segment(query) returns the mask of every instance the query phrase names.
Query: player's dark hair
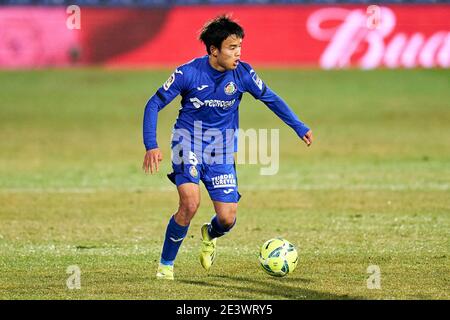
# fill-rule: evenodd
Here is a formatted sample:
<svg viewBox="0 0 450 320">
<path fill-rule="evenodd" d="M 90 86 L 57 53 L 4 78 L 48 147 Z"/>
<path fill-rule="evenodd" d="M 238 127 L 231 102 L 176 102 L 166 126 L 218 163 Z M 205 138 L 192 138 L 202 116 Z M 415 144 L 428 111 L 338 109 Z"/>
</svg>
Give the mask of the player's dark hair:
<svg viewBox="0 0 450 320">
<path fill-rule="evenodd" d="M 211 54 L 210 46 L 211 48 L 211 44 L 220 50 L 223 41 L 229 36 L 234 35 L 239 38 L 243 39 L 245 34 L 243 28 L 238 24 L 230 19 L 230 17 L 226 15 L 221 15 L 206 23 L 202 29 L 199 38 L 205 45 L 208 54 Z"/>
</svg>

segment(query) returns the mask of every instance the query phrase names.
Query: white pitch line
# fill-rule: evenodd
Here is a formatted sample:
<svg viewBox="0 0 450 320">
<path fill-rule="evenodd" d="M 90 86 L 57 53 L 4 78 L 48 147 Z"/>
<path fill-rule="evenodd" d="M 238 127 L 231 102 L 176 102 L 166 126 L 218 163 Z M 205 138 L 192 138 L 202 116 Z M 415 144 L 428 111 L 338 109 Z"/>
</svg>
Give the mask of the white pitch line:
<svg viewBox="0 0 450 320">
<path fill-rule="evenodd" d="M 310 184 L 289 186 L 285 185 L 271 185 L 244 184 L 239 186 L 239 190 L 244 191 L 281 191 L 286 190 L 290 191 L 329 190 L 364 191 L 388 190 L 393 191 L 419 191 L 423 190 L 438 191 L 446 191 L 450 190 L 450 184 L 429 183 L 431 184 L 360 184 L 354 185 L 318 184 Z M 158 187 L 160 188 L 144 187 L 116 188 L 0 188 L 0 193 L 72 193 L 85 194 L 107 192 L 140 192 L 144 193 L 151 192 L 176 192 L 175 186 L 171 187 Z"/>
<path fill-rule="evenodd" d="M 425 184 L 427 185 L 417 184 L 412 185 L 404 184 L 369 184 L 351 185 L 353 186 L 345 185 L 340 185 L 332 184 L 322 185 L 315 184 L 311 185 L 306 185 L 294 186 L 290 187 L 285 185 L 284 186 L 278 185 L 266 187 L 262 187 L 258 185 L 247 185 L 239 189 L 252 191 L 261 190 L 306 190 L 304 191 L 313 190 L 336 190 L 359 191 L 357 190 L 366 191 L 382 190 L 403 191 L 409 191 L 407 190 L 416 191 L 426 190 L 437 191 L 446 191 L 450 189 L 450 184 Z"/>
<path fill-rule="evenodd" d="M 106 192 L 150 192 L 154 191 L 163 192 L 172 192 L 176 191 L 175 187 L 166 187 L 154 188 L 147 187 L 143 188 L 0 188 L 0 193 L 75 193 L 84 194 Z"/>
</svg>

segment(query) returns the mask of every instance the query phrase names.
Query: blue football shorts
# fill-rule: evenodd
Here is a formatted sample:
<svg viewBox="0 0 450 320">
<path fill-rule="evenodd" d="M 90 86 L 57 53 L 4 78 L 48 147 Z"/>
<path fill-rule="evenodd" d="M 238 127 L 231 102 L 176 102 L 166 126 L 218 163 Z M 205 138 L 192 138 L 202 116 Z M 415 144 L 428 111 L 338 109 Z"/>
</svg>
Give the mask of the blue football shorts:
<svg viewBox="0 0 450 320">
<path fill-rule="evenodd" d="M 177 187 L 182 184 L 187 183 L 193 183 L 198 184 L 202 181 L 208 192 L 211 200 L 229 203 L 237 203 L 241 197 L 238 191 L 238 187 L 235 164 L 211 164 L 192 162 L 187 162 L 183 161 L 181 164 L 177 164 L 172 161 L 173 172 L 167 175 L 170 181 L 174 183 Z"/>
</svg>

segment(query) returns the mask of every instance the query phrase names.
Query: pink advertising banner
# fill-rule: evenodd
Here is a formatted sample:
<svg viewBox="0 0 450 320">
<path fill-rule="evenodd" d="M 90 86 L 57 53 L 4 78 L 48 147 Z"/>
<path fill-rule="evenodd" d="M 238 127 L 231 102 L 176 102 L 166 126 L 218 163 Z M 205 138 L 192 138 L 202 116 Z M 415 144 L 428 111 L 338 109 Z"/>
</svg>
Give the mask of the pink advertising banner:
<svg viewBox="0 0 450 320">
<path fill-rule="evenodd" d="M 204 47 L 197 39 L 199 31 L 204 23 L 218 14 L 229 13 L 244 27 L 246 34 L 243 45 L 242 59 L 258 66 L 317 67 L 328 69 L 354 67 L 363 69 L 384 68 L 450 68 L 450 5 L 394 5 L 369 8 L 365 6 L 278 5 L 274 6 L 201 6 L 145 9 L 127 8 L 81 8 L 79 16 L 79 28 L 68 28 L 75 16 L 65 8 L 9 7 L 0 7 L 0 68 L 19 68 L 82 65 L 101 65 L 113 67 L 172 67 L 206 53 Z"/>
</svg>

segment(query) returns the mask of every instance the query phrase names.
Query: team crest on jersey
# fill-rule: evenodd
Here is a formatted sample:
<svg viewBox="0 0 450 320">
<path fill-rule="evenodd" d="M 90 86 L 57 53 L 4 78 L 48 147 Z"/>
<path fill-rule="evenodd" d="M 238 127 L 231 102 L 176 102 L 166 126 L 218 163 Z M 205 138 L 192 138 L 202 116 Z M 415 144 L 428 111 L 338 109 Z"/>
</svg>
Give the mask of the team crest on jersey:
<svg viewBox="0 0 450 320">
<path fill-rule="evenodd" d="M 190 165 L 189 171 L 190 175 L 194 178 L 196 178 L 198 176 L 198 172 L 195 166 L 193 164 L 191 167 Z"/>
<path fill-rule="evenodd" d="M 172 73 L 172 74 L 169 78 L 164 84 L 163 86 L 164 90 L 168 90 L 175 80 L 175 73 Z"/>
<path fill-rule="evenodd" d="M 228 82 L 225 87 L 224 90 L 225 94 L 229 95 L 233 95 L 235 92 L 236 94 L 237 88 L 234 82 Z"/>
</svg>

